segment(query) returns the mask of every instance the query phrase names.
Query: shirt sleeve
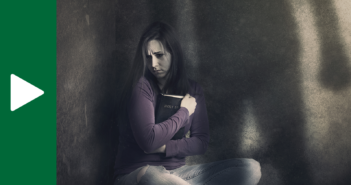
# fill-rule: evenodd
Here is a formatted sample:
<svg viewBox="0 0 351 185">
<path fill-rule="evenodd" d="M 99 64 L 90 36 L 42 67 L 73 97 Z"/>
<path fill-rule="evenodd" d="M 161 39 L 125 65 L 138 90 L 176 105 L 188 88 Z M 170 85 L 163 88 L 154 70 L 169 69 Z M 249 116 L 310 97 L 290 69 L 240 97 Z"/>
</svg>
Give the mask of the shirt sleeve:
<svg viewBox="0 0 351 185">
<path fill-rule="evenodd" d="M 184 157 L 194 155 L 198 155 L 202 154 L 206 152 L 209 140 L 209 124 L 206 106 L 205 99 L 203 91 L 201 87 L 197 85 L 196 95 L 195 96 L 197 104 L 195 110 L 193 114 L 193 118 L 190 129 L 190 134 L 191 132 L 190 138 L 185 138 L 178 140 L 171 140 L 167 142 L 166 147 L 166 157 Z"/>
<path fill-rule="evenodd" d="M 134 137 L 140 148 L 144 151 L 149 153 L 157 149 L 167 143 L 175 134 L 179 129 L 187 124 L 189 116 L 189 113 L 187 109 L 183 107 L 178 110 L 175 114 L 165 121 L 157 124 L 155 124 L 154 110 L 153 99 L 154 95 L 151 87 L 148 81 L 142 78 L 133 90 L 131 97 L 130 104 L 128 110 L 128 114 L 131 127 Z"/>
</svg>

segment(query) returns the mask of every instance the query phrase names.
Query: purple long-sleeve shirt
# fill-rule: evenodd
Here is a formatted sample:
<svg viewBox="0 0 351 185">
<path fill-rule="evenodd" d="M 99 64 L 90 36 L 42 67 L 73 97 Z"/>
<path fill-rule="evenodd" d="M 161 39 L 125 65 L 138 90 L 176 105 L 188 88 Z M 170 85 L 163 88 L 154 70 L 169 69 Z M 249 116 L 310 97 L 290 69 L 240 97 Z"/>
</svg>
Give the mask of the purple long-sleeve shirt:
<svg viewBox="0 0 351 185">
<path fill-rule="evenodd" d="M 163 122 L 156 124 L 154 115 L 157 93 L 153 91 L 148 80 L 142 77 L 134 89 L 133 89 L 128 110 L 128 122 L 120 124 L 120 137 L 115 166 L 115 176 L 129 173 L 142 166 L 149 165 L 157 166 L 162 165 L 168 170 L 174 169 L 185 165 L 185 157 L 187 156 L 203 154 L 206 151 L 209 140 L 209 126 L 204 94 L 202 89 L 196 82 L 190 81 L 191 90 L 189 94 L 196 98 L 197 105 L 194 113 L 190 117 L 188 110 L 182 107 L 170 118 Z M 182 139 L 176 140 L 170 140 L 181 127 L 185 127 L 184 134 L 190 130 L 190 138 L 183 137 Z M 165 154 L 147 154 L 144 152 L 151 152 L 166 144 L 166 149 Z"/>
</svg>

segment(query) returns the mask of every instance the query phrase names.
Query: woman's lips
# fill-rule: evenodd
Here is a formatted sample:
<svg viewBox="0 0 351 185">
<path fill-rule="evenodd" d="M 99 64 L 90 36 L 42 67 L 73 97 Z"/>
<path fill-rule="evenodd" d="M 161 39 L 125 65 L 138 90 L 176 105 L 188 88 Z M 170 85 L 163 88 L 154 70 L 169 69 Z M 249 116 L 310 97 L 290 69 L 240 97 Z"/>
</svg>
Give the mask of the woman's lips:
<svg viewBox="0 0 351 185">
<path fill-rule="evenodd" d="M 163 72 L 161 70 L 157 70 L 153 72 L 157 74 L 159 74 Z"/>
</svg>

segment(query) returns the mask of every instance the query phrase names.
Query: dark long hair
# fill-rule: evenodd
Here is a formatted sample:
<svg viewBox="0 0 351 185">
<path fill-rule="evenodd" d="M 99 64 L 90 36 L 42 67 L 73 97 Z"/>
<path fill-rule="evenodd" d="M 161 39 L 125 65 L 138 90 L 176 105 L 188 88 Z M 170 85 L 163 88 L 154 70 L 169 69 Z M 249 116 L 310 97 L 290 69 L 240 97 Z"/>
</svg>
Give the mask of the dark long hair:
<svg viewBox="0 0 351 185">
<path fill-rule="evenodd" d="M 121 97 L 120 106 L 124 111 L 130 98 L 131 92 L 139 80 L 144 76 L 148 80 L 152 87 L 154 91 L 163 93 L 167 92 L 169 94 L 184 95 L 188 93 L 190 89 L 189 82 L 185 70 L 183 53 L 179 42 L 173 28 L 169 25 L 165 23 L 161 22 L 154 22 L 147 27 L 143 33 L 140 39 L 132 66 Z M 163 47 L 171 54 L 171 65 L 167 75 L 168 77 L 165 85 L 162 90 L 159 89 L 157 80 L 147 67 L 146 59 L 147 47 L 148 42 L 152 40 L 156 40 L 162 43 Z"/>
</svg>

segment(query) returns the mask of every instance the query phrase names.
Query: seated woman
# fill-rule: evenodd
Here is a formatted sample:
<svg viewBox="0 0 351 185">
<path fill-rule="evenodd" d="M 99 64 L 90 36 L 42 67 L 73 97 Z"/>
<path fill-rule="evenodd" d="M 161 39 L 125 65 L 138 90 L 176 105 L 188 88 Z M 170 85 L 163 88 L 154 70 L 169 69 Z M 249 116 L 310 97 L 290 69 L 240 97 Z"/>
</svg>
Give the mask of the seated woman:
<svg viewBox="0 0 351 185">
<path fill-rule="evenodd" d="M 148 185 L 178 184 L 183 185 L 213 184 L 220 185 L 232 184 L 239 185 L 250 185 L 257 184 L 261 176 L 259 163 L 252 159 L 233 159 L 189 166 L 185 164 L 185 156 L 200 155 L 206 152 L 209 140 L 209 126 L 204 94 L 202 88 L 195 82 L 187 78 L 182 51 L 172 27 L 162 22 L 155 22 L 145 29 L 139 42 L 136 54 L 123 96 L 120 113 L 124 118 L 120 125 L 120 137 L 115 166 L 115 185 L 129 185 L 133 184 Z M 155 123 L 155 110 L 157 97 L 160 93 L 167 94 L 183 95 L 184 97 L 181 101 L 180 109 L 173 115 L 163 122 Z M 185 134 L 190 130 L 191 136 L 187 138 L 184 133 L 181 139 L 173 140 L 171 139 L 183 126 Z"/>
</svg>

